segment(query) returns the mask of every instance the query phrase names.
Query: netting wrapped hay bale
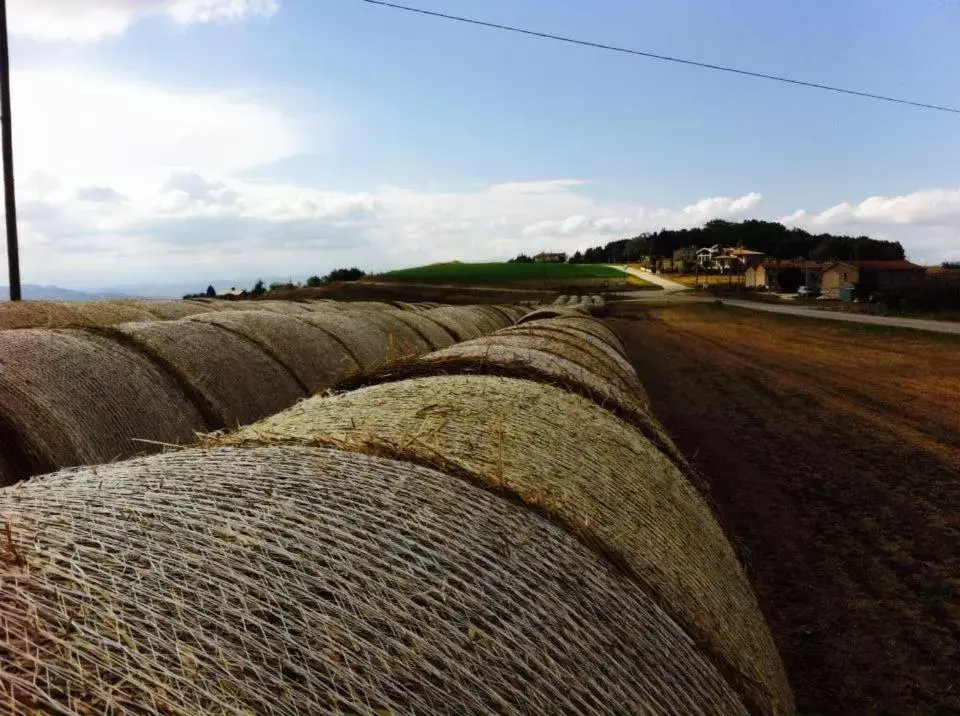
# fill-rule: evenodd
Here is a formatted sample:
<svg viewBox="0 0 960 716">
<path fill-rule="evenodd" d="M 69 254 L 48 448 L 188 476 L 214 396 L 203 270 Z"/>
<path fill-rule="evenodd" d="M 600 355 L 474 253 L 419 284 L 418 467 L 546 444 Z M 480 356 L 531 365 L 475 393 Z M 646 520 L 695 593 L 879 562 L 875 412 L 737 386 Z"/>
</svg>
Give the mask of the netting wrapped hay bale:
<svg viewBox="0 0 960 716">
<path fill-rule="evenodd" d="M 192 302 L 205 306 L 212 310 L 219 311 L 228 311 L 245 310 L 245 306 L 253 301 L 241 300 L 213 299 L 204 298 L 192 299 Z"/>
<path fill-rule="evenodd" d="M 216 325 L 250 340 L 287 369 L 298 381 L 305 392 L 312 392 L 323 387 L 328 387 L 344 376 L 359 370 L 359 365 L 342 344 L 320 329 L 294 316 L 263 311 L 239 311 L 235 312 L 218 312 L 194 317 L 189 320 Z"/>
<path fill-rule="evenodd" d="M 617 335 L 604 323 L 584 314 L 577 313 L 568 315 L 560 315 L 553 317 L 530 318 L 533 314 L 525 317 L 517 322 L 517 326 L 537 326 L 552 329 L 562 328 L 587 333 L 604 342 L 619 354 L 625 357 L 626 352 L 622 342 Z"/>
<path fill-rule="evenodd" d="M 147 310 L 139 306 L 137 301 L 115 300 L 96 300 L 98 301 L 76 302 L 76 309 L 80 314 L 87 325 L 94 326 L 109 325 L 126 322 L 154 320 L 157 318 Z"/>
<path fill-rule="evenodd" d="M 9 482 L 42 472 L 74 465 L 107 462 L 151 450 L 151 445 L 137 440 L 171 443 L 193 442 L 197 433 L 209 429 L 202 416 L 172 378 L 141 353 L 107 339 L 78 330 L 27 329 L 0 333 L 0 437 L 3 443 L 4 481 Z"/>
<path fill-rule="evenodd" d="M 443 306 L 428 310 L 423 314 L 440 324 L 460 341 L 468 340 L 480 337 L 510 325 L 510 322 L 503 317 L 498 317 L 475 306 Z"/>
<path fill-rule="evenodd" d="M 501 305 L 487 304 L 480 304 L 474 307 L 475 309 L 489 318 L 492 325 L 498 326 L 494 330 L 513 325 L 516 319 L 511 312 Z"/>
<path fill-rule="evenodd" d="M 122 324 L 108 330 L 119 340 L 125 340 L 136 346 L 176 377 L 203 411 L 213 429 L 247 424 L 288 407 L 306 393 L 291 373 L 252 342 L 218 326 L 191 320 Z"/>
<path fill-rule="evenodd" d="M 303 321 L 325 332 L 343 345 L 362 370 L 372 370 L 388 362 L 399 359 L 409 354 L 395 336 L 391 338 L 390 332 L 380 323 L 369 316 L 370 311 L 357 310 L 353 311 L 335 311 L 319 312 L 298 317 Z"/>
<path fill-rule="evenodd" d="M 557 350 L 563 352 L 562 346 L 568 345 L 583 357 L 579 361 L 583 366 L 604 375 L 612 376 L 645 397 L 646 393 L 632 365 L 626 357 L 621 347 L 615 347 L 600 338 L 592 331 L 583 330 L 581 326 L 571 326 L 559 320 L 550 320 L 526 324 L 522 324 L 505 329 L 493 335 L 508 337 L 522 336 L 545 341 L 558 346 Z M 605 331 L 606 327 L 598 323 L 596 327 Z"/>
<path fill-rule="evenodd" d="M 520 378 L 560 386 L 565 390 L 580 394 L 604 408 L 610 410 L 639 429 L 655 443 L 660 449 L 685 470 L 691 469 L 664 429 L 650 414 L 648 403 L 634 391 L 625 389 L 602 378 L 592 371 L 548 350 L 488 343 L 485 339 L 477 339 L 425 355 L 414 360 L 391 364 L 380 369 L 352 376 L 337 385 L 336 390 L 350 390 L 375 384 L 428 376 L 469 375 L 489 375 Z M 699 476 L 695 476 L 698 487 L 705 487 L 699 480 Z"/>
<path fill-rule="evenodd" d="M 174 320 L 200 314 L 212 312 L 213 308 L 205 304 L 188 300 L 143 300 L 133 302 L 158 320 Z"/>
<path fill-rule="evenodd" d="M 242 310 L 263 311 L 291 315 L 300 315 L 312 312 L 310 307 L 303 303 L 294 301 L 280 300 L 255 300 L 257 301 L 236 302 L 247 304 L 243 306 Z"/>
<path fill-rule="evenodd" d="M 533 506 L 562 520 L 570 529 L 624 565 L 638 582 L 735 677 L 735 686 L 763 711 L 778 714 L 789 708 L 791 697 L 780 659 L 741 564 L 706 501 L 678 467 L 639 432 L 593 402 L 550 385 L 522 380 L 483 376 L 447 376 L 386 383 L 327 398 L 314 398 L 222 439 L 231 444 L 256 444 L 275 441 L 328 442 L 346 449 L 384 453 L 451 471 L 465 473 L 489 486 L 506 491 Z"/>
<path fill-rule="evenodd" d="M 394 317 L 408 326 L 424 340 L 431 350 L 437 350 L 454 344 L 456 340 L 452 334 L 440 324 L 419 312 L 413 311 L 400 310 L 393 313 Z"/>
<path fill-rule="evenodd" d="M 317 448 L 287 446 L 248 450 L 183 451 L 105 467 L 48 475 L 0 492 L 0 517 L 10 527 L 0 573 L 0 711 L 20 716 L 30 713 L 191 714 L 210 713 L 342 714 L 609 713 L 747 714 L 743 702 L 683 630 L 650 597 L 566 531 L 517 504 L 431 470 L 384 459 Z"/>
<path fill-rule="evenodd" d="M 48 301 L 35 301 L 30 300 L 15 302 L 0 302 L 0 330 L 27 328 L 57 328 L 82 325 L 87 322 L 84 316 L 77 312 L 75 303 Z"/>
<path fill-rule="evenodd" d="M 363 314 L 365 320 L 378 326 L 386 340 L 384 355 L 384 360 L 395 360 L 406 357 L 420 355 L 433 349 L 432 344 L 418 331 L 401 318 L 402 311 L 395 308 L 389 309 L 359 309 L 352 311 L 343 311 L 347 315 L 354 315 L 359 312 Z"/>
<path fill-rule="evenodd" d="M 566 305 L 564 306 L 559 306 L 541 307 L 530 312 L 525 316 L 518 320 L 517 324 L 538 320 L 555 318 L 560 317 L 567 317 L 586 316 L 586 314 L 578 305 L 572 306 Z"/>
<path fill-rule="evenodd" d="M 506 311 L 511 317 L 513 322 L 515 322 L 531 311 L 527 308 L 520 305 L 505 304 L 499 306 L 500 309 Z"/>
<path fill-rule="evenodd" d="M 566 358 L 624 390 L 631 391 L 646 401 L 646 394 L 634 370 L 627 360 L 620 356 L 610 355 L 590 340 L 589 336 L 565 335 L 561 332 L 538 331 L 524 326 L 517 326 L 477 340 L 485 345 L 500 345 L 546 351 Z"/>
</svg>

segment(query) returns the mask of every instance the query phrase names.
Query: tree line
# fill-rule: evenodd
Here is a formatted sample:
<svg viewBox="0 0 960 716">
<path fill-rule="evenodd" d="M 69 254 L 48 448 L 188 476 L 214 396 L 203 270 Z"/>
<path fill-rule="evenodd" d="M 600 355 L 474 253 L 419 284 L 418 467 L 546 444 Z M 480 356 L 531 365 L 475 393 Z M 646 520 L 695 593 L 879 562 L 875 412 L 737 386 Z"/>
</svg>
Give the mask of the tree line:
<svg viewBox="0 0 960 716">
<path fill-rule="evenodd" d="M 902 260 L 906 256 L 900 242 L 875 239 L 867 236 L 848 236 L 825 233 L 812 234 L 801 228 L 789 228 L 777 222 L 750 220 L 737 222 L 715 219 L 698 228 L 684 229 L 664 229 L 614 241 L 573 254 L 567 261 L 574 263 L 624 263 L 648 257 L 652 259 L 672 259 L 675 251 L 686 247 L 741 246 L 746 249 L 761 252 L 770 258 L 787 260 L 800 259 L 817 261 L 838 260 Z"/>
<path fill-rule="evenodd" d="M 315 275 L 308 278 L 305 282 L 276 284 L 271 284 L 268 288 L 262 279 L 258 280 L 250 290 L 243 289 L 238 294 L 233 292 L 237 289 L 231 289 L 230 297 L 245 298 L 256 298 L 275 290 L 279 291 L 305 287 L 312 288 L 319 288 L 327 286 L 336 281 L 356 281 L 367 275 L 364 271 L 355 267 L 350 268 L 338 268 L 323 276 Z M 184 295 L 183 299 L 202 298 L 216 298 L 218 294 L 214 287 L 210 284 L 204 292 Z"/>
</svg>

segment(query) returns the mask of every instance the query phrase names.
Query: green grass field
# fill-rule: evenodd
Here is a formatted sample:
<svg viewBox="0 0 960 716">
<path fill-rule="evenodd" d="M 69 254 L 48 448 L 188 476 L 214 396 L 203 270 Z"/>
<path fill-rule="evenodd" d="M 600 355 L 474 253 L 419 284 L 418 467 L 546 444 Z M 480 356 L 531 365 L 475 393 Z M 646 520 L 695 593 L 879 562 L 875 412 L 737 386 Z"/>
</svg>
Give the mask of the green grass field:
<svg viewBox="0 0 960 716">
<path fill-rule="evenodd" d="M 377 276 L 377 280 L 393 282 L 532 289 L 573 290 L 631 290 L 656 289 L 657 287 L 613 268 L 601 265 L 554 263 L 464 263 L 455 262 L 423 266 L 390 272 Z"/>
</svg>

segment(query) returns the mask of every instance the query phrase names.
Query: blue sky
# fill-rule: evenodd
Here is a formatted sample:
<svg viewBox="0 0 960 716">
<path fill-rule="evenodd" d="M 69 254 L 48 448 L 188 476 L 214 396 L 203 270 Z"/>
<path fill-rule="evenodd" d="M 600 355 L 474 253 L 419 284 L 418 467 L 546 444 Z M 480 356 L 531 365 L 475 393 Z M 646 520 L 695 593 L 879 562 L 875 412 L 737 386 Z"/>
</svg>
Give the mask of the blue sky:
<svg viewBox="0 0 960 716">
<path fill-rule="evenodd" d="M 26 281 L 67 285 L 226 280 L 323 272 L 346 263 L 377 270 L 429 261 L 493 259 L 553 247 L 572 250 L 662 226 L 695 225 L 716 216 L 772 218 L 817 231 L 872 234 L 901 240 L 915 261 L 960 260 L 960 116 L 871 101 L 488 30 L 346 0 L 8 0 L 12 39 L 15 131 Z M 960 105 L 960 8 L 935 0 L 837 3 L 745 0 L 553 1 L 415 0 L 409 5 L 595 41 L 946 105 Z"/>
</svg>

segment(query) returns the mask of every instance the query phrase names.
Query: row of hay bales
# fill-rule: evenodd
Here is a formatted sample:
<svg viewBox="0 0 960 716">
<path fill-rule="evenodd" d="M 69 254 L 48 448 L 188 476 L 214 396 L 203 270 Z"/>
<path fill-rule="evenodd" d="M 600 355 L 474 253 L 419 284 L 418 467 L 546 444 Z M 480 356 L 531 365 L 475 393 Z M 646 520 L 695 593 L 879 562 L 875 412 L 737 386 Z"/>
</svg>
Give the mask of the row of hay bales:
<svg viewBox="0 0 960 716">
<path fill-rule="evenodd" d="M 553 302 L 553 306 L 569 306 L 573 307 L 582 305 L 587 307 L 592 306 L 601 306 L 605 303 L 602 296 L 598 294 L 592 295 L 559 295 Z"/>
<path fill-rule="evenodd" d="M 583 314 L 533 319 L 473 341 L 350 379 L 337 394 L 315 397 L 235 433 L 210 436 L 202 447 L 44 476 L 0 491 L 0 517 L 9 527 L 0 580 L 0 709 L 13 713 L 349 713 L 790 714 L 794 706 L 783 668 L 741 564 L 682 460 L 663 450 L 664 441 L 615 335 Z"/>
<path fill-rule="evenodd" d="M 0 486 L 31 475 L 76 465 L 102 463 L 157 449 L 163 444 L 192 443 L 196 434 L 247 424 L 292 405 L 296 401 L 355 372 L 371 370 L 393 360 L 429 352 L 481 336 L 513 323 L 526 310 L 508 306 L 438 307 L 415 312 L 381 304 L 345 306 L 331 302 L 313 304 L 310 310 L 298 314 L 260 311 L 215 311 L 171 321 L 151 321 L 68 329 L 20 329 L 0 332 Z"/>
<path fill-rule="evenodd" d="M 600 295 L 560 295 L 554 300 L 552 305 L 556 307 L 567 306 L 565 307 L 577 308 L 598 315 L 605 308 L 605 299 Z"/>
<path fill-rule="evenodd" d="M 159 320 L 173 320 L 201 314 L 230 311 L 262 311 L 296 315 L 308 314 L 316 310 L 331 308 L 380 308 L 387 306 L 415 311 L 431 310 L 441 305 L 434 303 L 411 303 L 395 302 L 388 304 L 373 302 L 339 302 L 327 300 L 286 301 L 272 300 L 235 300 L 209 299 L 179 300 L 126 299 L 122 300 L 98 300 L 85 302 L 41 301 L 0 302 L 0 330 L 27 328 L 59 328 L 102 325 Z"/>
</svg>

